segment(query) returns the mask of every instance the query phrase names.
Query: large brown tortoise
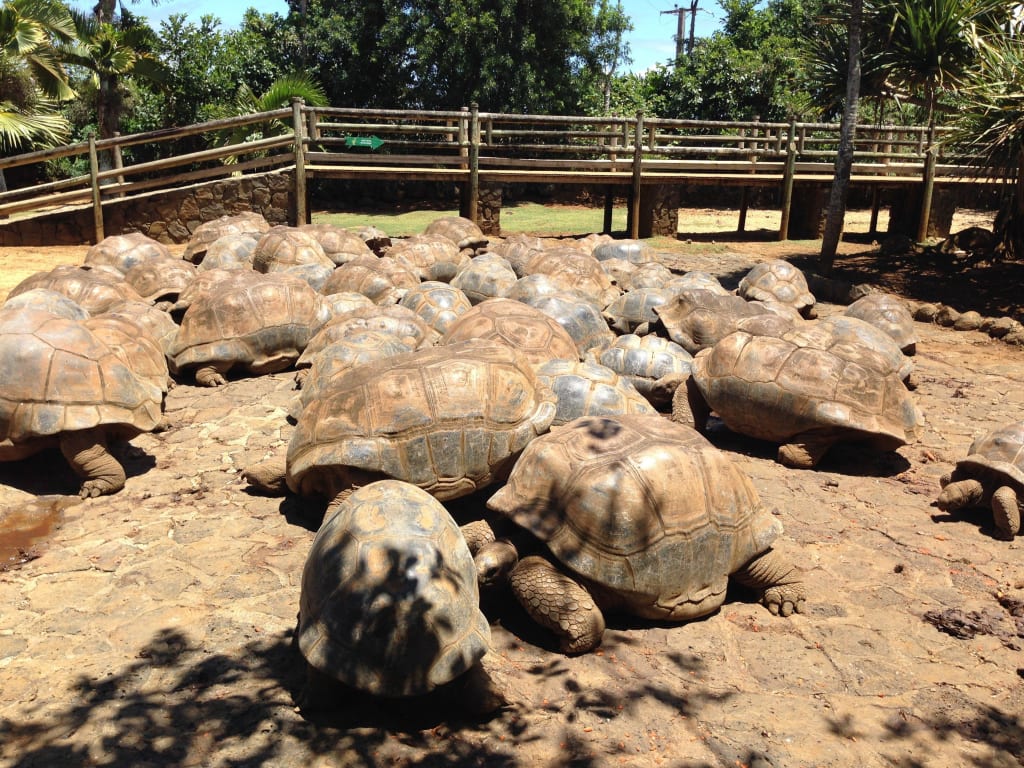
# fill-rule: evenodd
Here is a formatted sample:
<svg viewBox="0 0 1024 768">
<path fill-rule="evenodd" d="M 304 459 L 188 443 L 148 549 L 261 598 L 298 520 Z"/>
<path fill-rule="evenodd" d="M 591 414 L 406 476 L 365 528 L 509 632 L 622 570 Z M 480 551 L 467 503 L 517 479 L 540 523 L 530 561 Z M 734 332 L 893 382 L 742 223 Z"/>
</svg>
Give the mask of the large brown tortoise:
<svg viewBox="0 0 1024 768">
<path fill-rule="evenodd" d="M 554 393 L 539 382 L 530 361 L 516 349 L 495 341 L 472 340 L 445 346 L 426 348 L 362 364 L 327 382 L 298 418 L 284 461 L 275 458 L 246 469 L 245 477 L 257 489 L 278 493 L 286 486 L 298 495 L 325 498 L 336 506 L 350 489 L 389 477 L 416 484 L 442 501 L 462 497 L 506 477 L 516 457 L 531 440 L 548 430 L 556 411 Z"/>
<path fill-rule="evenodd" d="M 127 440 L 141 433 L 154 430 L 160 422 L 163 393 L 160 386 L 136 374 L 118 354 L 93 334 L 82 322 L 59 317 L 44 311 L 23 308 L 0 310 L 0 461 L 14 461 L 29 457 L 50 446 L 58 445 L 74 472 L 84 479 L 79 492 L 83 498 L 118 492 L 125 484 L 125 470 L 107 450 L 108 441 L 115 439 Z"/>
<path fill-rule="evenodd" d="M 986 505 L 991 508 L 997 536 L 1002 539 L 1011 540 L 1022 531 L 1021 521 L 1024 504 L 1024 421 L 1002 426 L 975 440 L 970 447 L 967 456 L 958 462 L 953 472 L 941 478 L 942 490 L 936 501 L 936 506 L 945 511 L 954 511 L 964 508 Z"/>
<path fill-rule="evenodd" d="M 480 663 L 490 644 L 490 627 L 479 606 L 479 590 L 472 556 L 454 520 L 442 504 L 418 487 L 396 480 L 380 480 L 355 491 L 321 524 L 303 567 L 296 644 L 308 664 L 308 679 L 299 701 L 305 710 L 339 709 L 339 683 L 376 696 L 395 698 L 416 697 L 448 688 L 458 704 L 484 713 L 503 703 Z"/>
<path fill-rule="evenodd" d="M 885 373 L 824 349 L 801 345 L 798 341 L 737 331 L 697 354 L 691 363 L 691 375 L 679 377 L 681 383 L 673 397 L 673 419 L 704 431 L 713 410 L 730 430 L 740 434 L 782 444 L 778 451 L 778 462 L 797 468 L 814 468 L 831 446 L 840 442 L 860 442 L 882 451 L 893 450 L 916 438 L 921 416 L 896 371 Z"/>
<path fill-rule="evenodd" d="M 564 652 L 577 653 L 591 650 L 601 642 L 605 611 L 664 621 L 680 622 L 711 614 L 723 604 L 729 578 L 763 591 L 763 600 L 772 613 L 787 615 L 800 610 L 805 595 L 797 570 L 771 547 L 782 530 L 781 522 L 763 507 L 751 482 L 726 455 L 691 428 L 673 422 L 655 413 L 606 417 L 584 417 L 551 431 L 528 445 L 506 484 L 486 502 L 489 509 L 517 524 L 509 539 L 483 545 L 475 555 L 483 584 L 507 579 L 516 597 L 534 620 L 557 634 Z M 543 552 L 517 560 L 516 534 L 524 531 L 544 546 Z"/>
</svg>

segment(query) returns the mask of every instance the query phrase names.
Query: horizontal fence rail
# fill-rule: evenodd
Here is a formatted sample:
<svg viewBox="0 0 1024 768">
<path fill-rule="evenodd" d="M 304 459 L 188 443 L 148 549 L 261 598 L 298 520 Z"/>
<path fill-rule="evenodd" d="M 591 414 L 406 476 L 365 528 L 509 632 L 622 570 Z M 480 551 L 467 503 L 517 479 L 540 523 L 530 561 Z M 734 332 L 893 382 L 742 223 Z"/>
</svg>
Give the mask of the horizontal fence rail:
<svg viewBox="0 0 1024 768">
<path fill-rule="evenodd" d="M 795 182 L 830 182 L 839 140 L 839 125 L 824 123 L 683 120 L 645 117 L 526 115 L 479 112 L 475 106 L 449 111 L 433 111 L 310 107 L 297 100 L 288 108 L 145 133 L 101 139 L 0 159 L 0 174 L 24 166 L 38 166 L 30 175 L 51 180 L 10 189 L 0 186 L 0 218 L 79 205 L 93 205 L 98 239 L 102 239 L 102 206 L 106 202 L 245 173 L 294 172 L 297 221 L 307 220 L 305 185 L 309 178 L 449 181 L 467 185 L 473 219 L 479 184 L 512 183 L 598 184 L 625 187 L 635 207 L 643 184 L 781 185 L 784 201 Z M 1004 172 L 978 166 L 976 158 L 956 155 L 950 146 L 948 129 L 917 126 L 859 125 L 856 132 L 851 182 L 877 185 L 995 183 L 1006 180 Z"/>
</svg>

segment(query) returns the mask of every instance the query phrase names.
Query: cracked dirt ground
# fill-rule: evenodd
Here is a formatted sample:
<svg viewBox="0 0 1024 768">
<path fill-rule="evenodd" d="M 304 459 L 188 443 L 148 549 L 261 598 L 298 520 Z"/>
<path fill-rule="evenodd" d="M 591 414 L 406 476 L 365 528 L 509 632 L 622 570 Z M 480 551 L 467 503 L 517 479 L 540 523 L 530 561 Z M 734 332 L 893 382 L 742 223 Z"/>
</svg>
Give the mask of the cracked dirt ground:
<svg viewBox="0 0 1024 768">
<path fill-rule="evenodd" d="M 293 393 L 291 373 L 236 380 L 215 391 L 180 385 L 167 398 L 168 431 L 137 437 L 123 453 L 130 476 L 123 492 L 63 508 L 52 534 L 31 549 L 29 561 L 0 573 L 0 766 L 193 766 L 380 765 L 441 766 L 1013 766 L 1024 756 L 1024 644 L 1022 544 L 995 540 L 989 514 L 946 515 L 932 506 L 939 480 L 977 435 L 1024 414 L 1024 350 L 982 335 L 920 324 L 915 397 L 927 420 L 919 441 L 890 454 L 839 448 L 814 471 L 789 470 L 774 463 L 774 447 L 717 431 L 712 438 L 751 476 L 766 505 L 777 510 L 787 532 L 779 546 L 806 570 L 808 601 L 804 615 L 776 618 L 738 591 L 711 617 L 676 627 L 613 620 L 599 653 L 571 658 L 558 654 L 508 601 L 485 605 L 493 624 L 495 674 L 514 706 L 483 724 L 443 718 L 435 707 L 413 705 L 393 712 L 357 696 L 338 714 L 305 721 L 293 705 L 302 674 L 291 644 L 302 565 L 320 510 L 302 502 L 251 495 L 239 470 L 284 447 L 291 428 L 284 419 Z M 57 454 L 0 466 L 0 507 L 8 515 L 40 494 L 72 493 L 77 483 Z M 759 257 L 754 254 L 688 256 L 684 251 L 673 266 L 708 270 L 733 281 Z"/>
</svg>

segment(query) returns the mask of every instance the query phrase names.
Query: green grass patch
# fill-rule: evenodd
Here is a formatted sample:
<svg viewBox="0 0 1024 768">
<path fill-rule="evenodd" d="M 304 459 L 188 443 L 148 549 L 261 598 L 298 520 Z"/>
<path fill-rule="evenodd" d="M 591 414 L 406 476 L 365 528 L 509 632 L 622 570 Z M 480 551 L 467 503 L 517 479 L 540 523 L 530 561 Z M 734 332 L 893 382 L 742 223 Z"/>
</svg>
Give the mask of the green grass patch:
<svg viewBox="0 0 1024 768">
<path fill-rule="evenodd" d="M 521 232 L 542 236 L 580 236 L 603 230 L 604 209 L 599 207 L 549 205 L 527 202 L 502 205 L 500 222 L 503 235 Z M 406 237 L 423 232 L 429 223 L 438 217 L 459 215 L 457 210 L 418 209 L 409 211 L 399 210 L 392 212 L 315 212 L 312 217 L 315 223 L 328 223 L 340 227 L 374 226 L 394 237 Z M 613 234 L 624 235 L 626 227 L 626 209 L 620 205 L 613 210 L 612 226 Z"/>
</svg>

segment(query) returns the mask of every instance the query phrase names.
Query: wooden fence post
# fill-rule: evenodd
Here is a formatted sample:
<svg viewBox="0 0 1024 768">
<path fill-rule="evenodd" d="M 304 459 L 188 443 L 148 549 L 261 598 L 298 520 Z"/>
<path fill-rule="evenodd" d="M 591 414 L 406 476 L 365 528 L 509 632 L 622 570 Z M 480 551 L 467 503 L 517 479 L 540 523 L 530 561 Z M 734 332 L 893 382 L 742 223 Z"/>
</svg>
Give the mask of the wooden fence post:
<svg viewBox="0 0 1024 768">
<path fill-rule="evenodd" d="M 781 217 L 779 235 L 779 241 L 787 241 L 792 208 L 792 200 L 797 152 L 796 135 L 796 124 L 795 119 L 791 119 L 788 131 L 788 139 L 786 149 L 787 154 L 784 172 L 781 206 Z"/>
<path fill-rule="evenodd" d="M 479 107 L 477 102 L 471 102 L 470 109 L 470 128 L 469 165 L 469 185 L 468 218 L 475 223 L 478 223 L 479 181 L 479 156 L 481 137 L 479 118 Z"/>
<path fill-rule="evenodd" d="M 917 242 L 924 242 L 927 238 L 934 186 L 937 160 L 937 153 L 934 140 L 935 136 L 934 127 L 930 127 L 928 133 L 927 148 L 925 152 L 925 162 L 920 216 L 917 237 Z"/>
<path fill-rule="evenodd" d="M 302 116 L 303 99 L 299 97 L 292 97 L 293 135 L 293 150 L 295 162 L 295 182 L 294 186 L 295 204 L 295 215 L 296 227 L 310 222 L 307 204 L 307 188 L 305 166 L 305 156 L 306 146 L 304 140 L 304 124 Z"/>
<path fill-rule="evenodd" d="M 98 178 L 99 166 L 95 134 L 89 134 L 89 149 L 90 179 L 92 191 L 95 242 L 98 243 L 105 238 L 100 184 Z"/>
<path fill-rule="evenodd" d="M 642 162 L 644 131 L 643 111 L 639 110 L 636 114 L 636 120 L 634 132 L 634 145 L 632 189 L 628 215 L 628 227 L 631 239 L 637 239 L 639 235 L 639 215 L 642 172 Z"/>
</svg>

